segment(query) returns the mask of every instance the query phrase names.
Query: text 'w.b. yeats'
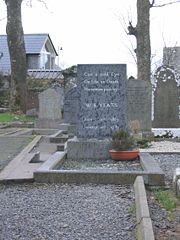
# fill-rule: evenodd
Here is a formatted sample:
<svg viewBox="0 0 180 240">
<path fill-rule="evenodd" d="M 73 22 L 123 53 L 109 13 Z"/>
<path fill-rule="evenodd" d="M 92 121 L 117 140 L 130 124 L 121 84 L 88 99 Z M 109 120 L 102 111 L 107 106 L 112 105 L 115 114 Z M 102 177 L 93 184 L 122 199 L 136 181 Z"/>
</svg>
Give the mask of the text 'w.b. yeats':
<svg viewBox="0 0 180 240">
<path fill-rule="evenodd" d="M 126 128 L 127 122 L 126 110 L 127 106 L 126 97 L 126 65 L 122 64 L 89 64 L 85 65 L 78 65 L 77 76 L 78 77 L 77 84 L 79 98 L 78 125 L 78 137 L 87 138 L 99 138 L 110 137 L 115 130 L 122 128 Z"/>
</svg>

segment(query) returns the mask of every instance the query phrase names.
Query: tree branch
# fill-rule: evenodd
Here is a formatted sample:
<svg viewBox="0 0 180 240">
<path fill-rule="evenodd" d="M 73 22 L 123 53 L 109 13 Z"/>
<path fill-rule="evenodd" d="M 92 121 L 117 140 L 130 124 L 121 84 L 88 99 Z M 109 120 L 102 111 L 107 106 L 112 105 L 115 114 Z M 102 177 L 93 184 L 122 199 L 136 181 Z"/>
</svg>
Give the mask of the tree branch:
<svg viewBox="0 0 180 240">
<path fill-rule="evenodd" d="M 128 30 L 128 34 L 131 35 L 137 36 L 137 31 L 136 27 L 134 27 L 132 26 L 132 22 L 129 22 Z"/>
<path fill-rule="evenodd" d="M 2 18 L 0 18 L 0 21 L 2 21 L 6 19 L 8 17 L 6 16 Z"/>
<path fill-rule="evenodd" d="M 154 6 L 155 2 L 155 0 L 152 0 L 151 4 L 150 2 L 150 8 Z"/>
<path fill-rule="evenodd" d="M 26 5 L 32 7 L 33 5 L 33 0 L 26 0 Z M 44 4 L 42 5 L 44 5 L 46 9 L 48 9 L 47 5 L 45 1 L 46 0 L 36 0 L 39 2 Z"/>
<path fill-rule="evenodd" d="M 166 3 L 157 5 L 155 4 L 155 0 L 153 0 L 152 3 L 151 5 L 150 3 L 151 7 L 163 7 L 169 5 L 175 4 L 176 3 L 180 3 L 180 0 L 178 0 Z"/>
</svg>

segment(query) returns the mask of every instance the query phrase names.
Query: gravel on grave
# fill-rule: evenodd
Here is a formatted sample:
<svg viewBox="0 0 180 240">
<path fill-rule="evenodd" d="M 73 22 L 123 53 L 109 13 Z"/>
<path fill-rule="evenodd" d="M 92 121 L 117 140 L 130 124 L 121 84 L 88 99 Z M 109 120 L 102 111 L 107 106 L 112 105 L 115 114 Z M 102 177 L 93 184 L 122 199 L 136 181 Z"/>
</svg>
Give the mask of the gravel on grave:
<svg viewBox="0 0 180 240">
<path fill-rule="evenodd" d="M 141 171 L 143 170 L 140 164 L 140 160 L 138 159 L 133 160 L 129 161 L 115 161 L 110 159 L 106 160 L 82 160 L 68 159 L 64 161 L 64 162 L 60 167 L 59 165 L 58 169 L 65 170 L 94 170 L 94 169 L 98 170 L 105 169 L 109 169 L 117 171 Z"/>
<path fill-rule="evenodd" d="M 54 240 L 76 240 L 74 239 L 83 240 L 97 240 L 101 239 L 106 240 L 113 239 L 131 240 L 135 239 L 134 234 L 136 223 L 135 212 L 129 210 L 134 207 L 134 195 L 132 187 L 128 186 L 112 185 L 84 185 L 50 184 L 43 184 L 31 183 L 33 184 L 11 185 L 0 185 L 0 197 L 1 201 L 0 208 L 0 240 L 35 240 L 39 239 Z"/>
<path fill-rule="evenodd" d="M 155 234 L 157 240 L 163 239 L 164 240 L 169 239 L 168 236 L 168 232 L 172 232 L 179 231 L 180 227 L 180 208 L 175 209 L 171 214 L 166 211 L 155 199 L 152 191 L 147 191 L 148 201 L 149 208 Z M 178 154 L 153 154 L 154 159 L 156 160 L 161 168 L 164 172 L 165 173 L 165 177 L 166 187 L 167 187 L 169 191 L 173 191 L 172 185 L 173 177 L 174 170 L 178 167 L 180 167 L 180 155 Z"/>
</svg>

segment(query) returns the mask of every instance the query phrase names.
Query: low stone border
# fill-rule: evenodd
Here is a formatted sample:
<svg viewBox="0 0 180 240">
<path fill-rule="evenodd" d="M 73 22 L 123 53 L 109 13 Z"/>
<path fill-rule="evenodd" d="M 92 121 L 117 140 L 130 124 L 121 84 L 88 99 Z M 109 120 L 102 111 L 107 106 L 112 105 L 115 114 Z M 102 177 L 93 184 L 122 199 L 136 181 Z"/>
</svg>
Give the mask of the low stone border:
<svg viewBox="0 0 180 240">
<path fill-rule="evenodd" d="M 144 171 L 148 173 L 146 178 L 144 177 L 145 184 L 152 185 L 164 185 L 165 183 L 165 177 L 163 172 L 156 161 L 155 161 L 153 157 L 148 153 L 142 152 L 144 153 L 140 153 L 140 161 L 141 165 L 144 170 Z"/>
<path fill-rule="evenodd" d="M 58 182 L 65 183 L 72 183 L 83 184 L 87 183 L 104 184 L 133 184 L 137 176 L 143 176 L 145 183 L 151 186 L 160 186 L 164 185 L 164 174 L 155 161 L 151 156 L 147 153 L 140 154 L 140 159 L 141 165 L 144 170 L 142 171 L 121 171 L 108 169 L 94 170 L 57 170 L 63 163 L 65 161 L 69 161 L 66 158 L 66 151 L 62 152 L 58 152 L 52 155 L 38 170 L 34 172 L 34 177 L 35 181 L 39 182 L 58 183 Z"/>
<path fill-rule="evenodd" d="M 137 229 L 137 239 L 140 240 L 154 240 L 154 234 L 153 230 L 152 223 L 150 216 L 147 200 L 145 188 L 143 178 L 142 176 L 138 176 L 135 181 L 134 185 L 135 197 L 136 211 Z"/>
<path fill-rule="evenodd" d="M 31 151 L 37 144 L 40 140 L 42 136 L 37 136 L 17 155 L 0 173 L 0 182 L 4 182 L 13 181 L 15 182 L 20 180 L 23 181 L 30 179 L 28 180 L 33 180 L 32 177 L 33 177 L 33 173 L 38 166 L 37 163 L 33 163 L 29 164 L 30 161 L 35 157 L 35 158 L 38 157 L 37 153 L 30 153 Z"/>
</svg>

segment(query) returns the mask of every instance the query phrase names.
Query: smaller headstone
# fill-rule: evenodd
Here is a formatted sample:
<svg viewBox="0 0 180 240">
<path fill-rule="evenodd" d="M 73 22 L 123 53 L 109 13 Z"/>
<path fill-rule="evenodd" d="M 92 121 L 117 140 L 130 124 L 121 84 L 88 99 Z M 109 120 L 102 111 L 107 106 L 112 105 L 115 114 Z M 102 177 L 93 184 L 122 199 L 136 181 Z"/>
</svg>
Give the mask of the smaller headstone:
<svg viewBox="0 0 180 240">
<path fill-rule="evenodd" d="M 152 90 L 151 85 L 149 82 L 141 80 L 133 79 L 132 78 L 128 80 L 127 84 L 128 92 L 127 90 L 128 102 L 128 120 L 130 125 L 132 123 L 130 122 L 138 121 L 139 123 L 139 130 L 143 132 L 144 133 L 149 133 L 151 132 L 152 124 L 152 119 L 151 121 L 152 115 Z"/>
<path fill-rule="evenodd" d="M 153 127 L 158 128 L 176 128 L 180 127 L 179 110 L 179 87 L 177 83 L 175 74 L 174 69 L 166 65 L 163 65 L 157 69 L 155 76 L 156 80 L 155 82 L 156 84 L 154 94 L 154 114 Z"/>
<path fill-rule="evenodd" d="M 64 94 L 63 89 L 62 89 L 58 87 L 53 87 L 55 88 L 50 88 L 39 94 L 39 112 L 38 119 L 36 122 L 36 127 L 41 128 L 58 128 L 59 125 L 62 121 L 62 116 L 63 104 Z"/>
<path fill-rule="evenodd" d="M 74 87 L 68 91 L 65 96 L 64 103 L 64 122 L 67 123 L 71 124 L 76 125 L 78 120 L 78 98 L 77 87 Z"/>
</svg>

